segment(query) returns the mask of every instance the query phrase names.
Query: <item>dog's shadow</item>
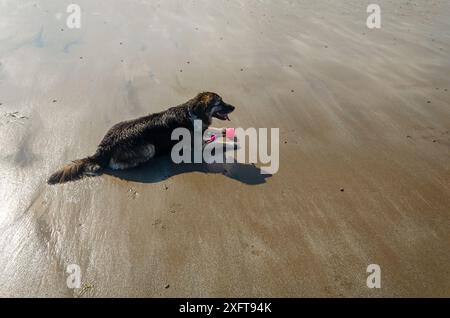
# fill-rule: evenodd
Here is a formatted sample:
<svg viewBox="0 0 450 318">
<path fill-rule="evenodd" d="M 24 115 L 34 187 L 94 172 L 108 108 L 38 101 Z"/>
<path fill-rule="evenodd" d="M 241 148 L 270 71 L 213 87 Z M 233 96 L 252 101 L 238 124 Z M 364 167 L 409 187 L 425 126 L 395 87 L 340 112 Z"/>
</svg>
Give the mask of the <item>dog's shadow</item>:
<svg viewBox="0 0 450 318">
<path fill-rule="evenodd" d="M 110 175 L 121 179 L 131 181 L 143 183 L 153 183 L 160 182 L 180 174 L 195 172 L 221 174 L 227 177 L 248 185 L 256 185 L 265 183 L 267 178 L 271 177 L 271 174 L 263 174 L 260 168 L 253 164 L 233 163 L 184 163 L 176 164 L 171 160 L 170 156 L 162 156 L 151 160 L 145 164 L 135 168 L 126 170 L 114 170 L 108 169 L 104 171 L 104 174 Z"/>
</svg>

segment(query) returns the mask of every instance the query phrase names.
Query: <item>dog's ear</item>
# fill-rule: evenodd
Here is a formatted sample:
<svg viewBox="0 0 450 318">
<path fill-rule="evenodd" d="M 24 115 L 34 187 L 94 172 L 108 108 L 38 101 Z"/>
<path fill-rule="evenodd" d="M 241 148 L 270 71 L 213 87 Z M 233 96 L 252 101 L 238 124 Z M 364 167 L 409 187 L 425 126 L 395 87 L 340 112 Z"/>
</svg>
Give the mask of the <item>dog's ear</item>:
<svg viewBox="0 0 450 318">
<path fill-rule="evenodd" d="M 201 117 L 201 115 L 205 113 L 208 107 L 211 103 L 213 101 L 213 97 L 211 93 L 204 92 L 206 93 L 201 93 L 197 95 L 195 99 L 195 103 L 193 109 L 193 111 L 196 115 Z"/>
</svg>

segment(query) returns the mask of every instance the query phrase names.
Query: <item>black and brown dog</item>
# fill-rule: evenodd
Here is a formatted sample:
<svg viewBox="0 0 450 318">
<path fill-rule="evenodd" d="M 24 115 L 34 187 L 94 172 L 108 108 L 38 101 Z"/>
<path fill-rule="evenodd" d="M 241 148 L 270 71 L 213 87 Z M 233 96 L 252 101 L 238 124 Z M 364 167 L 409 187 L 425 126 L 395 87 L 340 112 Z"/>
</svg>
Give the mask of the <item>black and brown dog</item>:
<svg viewBox="0 0 450 318">
<path fill-rule="evenodd" d="M 201 120 L 204 132 L 211 124 L 213 117 L 222 120 L 229 120 L 228 115 L 235 107 L 224 102 L 219 95 L 209 92 L 204 92 L 185 103 L 178 106 L 172 107 L 165 111 L 149 115 L 132 120 L 121 122 L 115 125 L 108 131 L 98 147 L 94 155 L 74 161 L 51 175 L 47 182 L 51 185 L 80 179 L 86 176 L 94 176 L 100 174 L 103 169 L 110 168 L 115 170 L 135 167 L 149 160 L 155 156 L 170 153 L 173 146 L 177 141 L 171 140 L 172 130 L 181 127 L 194 131 L 194 120 Z"/>
</svg>

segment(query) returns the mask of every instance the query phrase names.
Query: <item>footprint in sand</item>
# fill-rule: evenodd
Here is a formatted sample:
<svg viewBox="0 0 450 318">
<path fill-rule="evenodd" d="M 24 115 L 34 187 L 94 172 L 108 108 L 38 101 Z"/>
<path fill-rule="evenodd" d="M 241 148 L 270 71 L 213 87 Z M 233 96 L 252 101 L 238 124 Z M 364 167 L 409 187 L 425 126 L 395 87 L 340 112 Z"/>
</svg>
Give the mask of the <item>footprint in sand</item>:
<svg viewBox="0 0 450 318">
<path fill-rule="evenodd" d="M 80 290 L 80 291 L 77 296 L 77 297 L 81 297 L 87 293 L 95 287 L 93 284 L 83 284 L 83 285 Z"/>
<path fill-rule="evenodd" d="M 154 226 L 161 229 L 161 230 L 165 230 L 167 227 L 162 221 L 162 220 L 158 218 L 158 219 L 155 220 L 152 224 L 152 226 Z"/>
<path fill-rule="evenodd" d="M 261 256 L 263 252 L 255 247 L 255 245 L 251 244 L 244 243 L 243 246 L 245 250 L 249 250 L 250 254 L 251 254 L 255 256 Z"/>
<path fill-rule="evenodd" d="M 131 187 L 133 188 L 129 188 L 128 192 L 128 196 L 132 199 L 134 200 L 138 197 L 139 193 L 138 192 L 135 188 Z"/>
<path fill-rule="evenodd" d="M 450 144 L 450 130 L 440 130 L 436 129 L 433 127 L 418 127 L 412 132 L 406 135 L 406 138 L 414 140 L 416 140 L 420 139 L 434 143 L 439 143 Z"/>
<path fill-rule="evenodd" d="M 16 122 L 22 124 L 23 124 L 23 121 L 28 119 L 28 117 L 24 115 L 17 111 L 13 112 L 8 112 L 4 114 L 5 122 L 7 123 Z"/>
<path fill-rule="evenodd" d="M 174 203 L 170 204 L 168 212 L 170 214 L 174 214 L 180 211 L 182 206 L 180 203 Z"/>
</svg>

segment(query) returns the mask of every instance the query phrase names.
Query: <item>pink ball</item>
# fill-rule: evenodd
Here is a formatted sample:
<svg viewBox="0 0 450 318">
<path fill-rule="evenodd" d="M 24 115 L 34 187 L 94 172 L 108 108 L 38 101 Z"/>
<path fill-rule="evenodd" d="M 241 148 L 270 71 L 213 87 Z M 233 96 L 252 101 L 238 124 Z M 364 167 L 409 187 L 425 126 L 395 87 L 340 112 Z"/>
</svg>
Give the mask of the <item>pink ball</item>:
<svg viewBox="0 0 450 318">
<path fill-rule="evenodd" d="M 233 128 L 226 128 L 226 137 L 229 138 L 234 138 L 235 134 L 235 129 Z"/>
</svg>

